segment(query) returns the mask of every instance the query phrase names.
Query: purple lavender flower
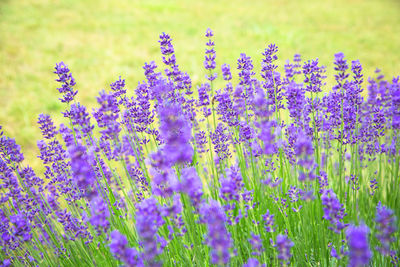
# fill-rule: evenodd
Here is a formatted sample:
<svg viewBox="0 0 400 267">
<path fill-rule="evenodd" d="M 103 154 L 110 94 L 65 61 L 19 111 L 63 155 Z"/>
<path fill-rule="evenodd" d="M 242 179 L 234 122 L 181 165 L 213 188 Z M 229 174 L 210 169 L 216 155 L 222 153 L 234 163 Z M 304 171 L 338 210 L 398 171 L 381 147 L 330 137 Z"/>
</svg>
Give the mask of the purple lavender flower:
<svg viewBox="0 0 400 267">
<path fill-rule="evenodd" d="M 78 90 L 74 91 L 73 86 L 77 85 L 76 84 L 75 80 L 70 72 L 69 68 L 68 67 L 64 62 L 61 62 L 56 64 L 54 73 L 58 75 L 58 79 L 55 80 L 63 85 L 60 86 L 62 87 L 57 88 L 60 93 L 64 95 L 61 99 L 60 97 L 61 102 L 66 103 L 71 103 L 74 98 L 78 92 Z"/>
<path fill-rule="evenodd" d="M 164 69 L 165 73 L 170 80 L 175 83 L 173 89 L 178 89 L 179 90 L 185 88 L 185 82 L 183 73 L 179 69 L 179 67 L 176 62 L 176 58 L 174 52 L 174 48 L 172 44 L 172 40 L 170 36 L 164 32 L 159 36 L 160 40 L 159 40 L 161 52 L 163 56 L 162 58 L 165 65 L 169 66 L 169 69 Z M 172 93 L 172 101 L 176 103 L 176 98 L 178 98 L 177 94 L 174 90 Z"/>
<path fill-rule="evenodd" d="M 214 48 L 215 44 L 212 38 L 214 35 L 211 29 L 207 29 L 206 34 L 205 36 L 210 39 L 208 41 L 206 44 L 207 48 L 205 53 L 206 53 L 205 57 L 204 66 L 206 70 L 209 70 L 210 74 L 209 76 L 206 76 L 209 81 L 212 81 L 217 77 L 216 74 L 212 74 L 212 69 L 213 71 L 216 67 L 216 63 L 215 61 L 216 55 L 216 53 Z"/>
<path fill-rule="evenodd" d="M 323 84 L 322 85 L 322 80 L 324 77 L 320 74 L 324 71 L 323 70 L 320 66 L 317 65 L 319 64 L 318 59 L 314 59 L 316 60 L 310 60 L 303 65 L 303 73 L 305 77 L 304 81 L 307 85 L 306 87 L 306 91 L 314 93 L 322 92 L 321 88 Z"/>
<path fill-rule="evenodd" d="M 253 258 L 249 258 L 247 262 L 245 264 L 244 263 L 242 267 L 263 267 L 267 266 L 265 264 L 261 264 L 258 260 L 259 259 Z"/>
<path fill-rule="evenodd" d="M 178 217 L 180 213 L 181 213 L 183 208 L 182 203 L 180 198 L 180 194 L 174 194 L 172 198 L 171 205 L 167 206 L 169 205 L 164 204 L 162 208 L 161 206 L 160 213 L 161 215 L 165 217 L 169 217 L 174 218 Z"/>
<path fill-rule="evenodd" d="M 128 247 L 128 242 L 125 236 L 120 233 L 119 231 L 115 230 L 111 233 L 111 238 L 110 249 L 111 253 L 119 260 L 123 261 L 130 267 L 138 266 L 139 267 L 145 266 L 141 258 L 139 253 L 136 249 Z"/>
<path fill-rule="evenodd" d="M 331 222 L 332 226 L 328 228 L 338 233 L 340 232 L 340 231 L 348 226 L 348 224 L 344 224 L 341 220 L 346 216 L 345 210 L 342 204 L 340 203 L 332 189 L 325 189 L 321 197 L 323 208 L 324 213 L 323 218 Z"/>
<path fill-rule="evenodd" d="M 199 153 L 204 153 L 209 151 L 209 150 L 206 146 L 208 143 L 207 136 L 205 131 L 199 131 L 195 133 L 195 139 L 197 151 Z"/>
<path fill-rule="evenodd" d="M 162 217 L 155 198 L 151 197 L 142 201 L 137 205 L 136 218 L 136 227 L 143 249 L 144 249 L 142 257 L 150 265 L 155 263 L 155 257 L 162 252 L 157 248 L 157 244 L 156 235 L 159 227 L 164 224 Z"/>
<path fill-rule="evenodd" d="M 221 123 L 220 122 L 214 132 L 210 133 L 212 142 L 214 146 L 214 150 L 217 155 L 218 159 L 216 160 L 221 161 L 230 157 L 231 155 L 230 151 L 229 150 L 229 143 L 228 145 L 229 137 L 227 132 L 226 134 L 227 128 Z"/>
<path fill-rule="evenodd" d="M 143 68 L 145 72 L 144 73 L 147 79 L 147 83 L 151 86 L 153 86 L 159 77 L 160 75 L 160 73 L 156 73 L 155 70 L 157 67 L 156 63 L 153 61 L 149 62 L 151 63 L 145 63 L 145 66 L 144 64 Z"/>
<path fill-rule="evenodd" d="M 185 118 L 182 113 L 181 109 L 178 104 L 166 103 L 164 105 L 160 106 L 158 111 L 160 119 L 160 131 L 161 135 L 165 142 L 165 144 L 163 152 L 166 157 L 168 163 L 171 166 L 177 163 L 184 163 L 192 160 L 193 153 L 193 149 L 190 143 L 191 135 L 191 127 L 189 123 Z"/>
<path fill-rule="evenodd" d="M 208 107 L 210 103 L 210 101 L 208 93 L 211 89 L 210 84 L 206 83 L 207 84 L 202 84 L 202 85 L 198 87 L 198 92 L 199 98 L 197 102 L 197 106 L 200 107 L 202 107 L 204 117 L 206 118 L 211 115 L 211 109 L 209 108 Z"/>
<path fill-rule="evenodd" d="M 318 177 L 319 189 L 319 193 L 321 194 L 323 193 L 325 189 L 327 189 L 329 185 L 328 180 L 327 174 L 323 171 L 320 171 L 320 175 Z"/>
<path fill-rule="evenodd" d="M 223 77 L 224 80 L 229 81 L 232 79 L 232 73 L 231 75 L 230 65 L 228 64 L 222 64 L 221 69 Z"/>
<path fill-rule="evenodd" d="M 39 193 L 43 192 L 43 188 L 44 182 L 41 178 L 36 175 L 34 171 L 31 167 L 28 166 L 18 170 L 18 172 L 22 180 L 25 187 L 29 188 L 29 190 L 33 193 L 35 193 L 36 192 L 35 187 L 37 187 Z"/>
<path fill-rule="evenodd" d="M 135 103 L 135 107 L 131 113 L 132 116 L 136 125 L 136 131 L 141 132 L 145 131 L 153 123 L 154 119 L 154 114 L 152 114 L 150 101 L 151 95 L 150 89 L 147 85 L 143 83 L 139 83 L 135 90 L 136 99 Z"/>
<path fill-rule="evenodd" d="M 276 54 L 278 51 L 278 47 L 274 44 L 270 44 L 265 50 L 262 54 L 265 57 L 262 61 L 261 76 L 265 81 L 262 86 L 266 89 L 268 96 L 269 102 L 271 105 L 273 111 L 276 111 L 280 109 L 284 108 L 282 102 L 283 98 L 282 93 L 282 82 L 280 77 L 280 73 L 274 71 L 279 67 L 273 63 L 278 59 Z"/>
<path fill-rule="evenodd" d="M 295 154 L 298 159 L 298 160 L 297 164 L 307 169 L 311 169 L 313 166 L 314 160 L 313 155 L 314 157 L 314 151 L 312 141 L 310 137 L 305 134 L 300 130 L 297 134 L 297 138 L 296 143 L 294 148 L 295 150 Z"/>
<path fill-rule="evenodd" d="M 289 115 L 295 122 L 301 126 L 303 110 L 306 102 L 305 99 L 304 90 L 301 85 L 294 82 L 290 82 L 286 87 L 286 89 L 287 107 L 289 111 Z"/>
<path fill-rule="evenodd" d="M 369 247 L 368 240 L 368 236 L 369 230 L 366 225 L 362 225 L 358 226 L 350 225 L 346 231 L 346 237 L 348 241 L 349 251 L 349 261 L 348 266 L 367 266 L 372 256 L 372 253 Z"/>
<path fill-rule="evenodd" d="M 10 138 L 3 135 L 3 132 L 0 132 L 0 154 L 3 160 L 8 164 L 12 162 L 19 163 L 23 161 L 24 157 L 22 153 L 21 154 L 21 149 L 19 145 L 16 144 L 15 139 Z"/>
<path fill-rule="evenodd" d="M 252 255 L 257 255 L 259 256 L 264 251 L 262 241 L 260 236 L 253 233 L 251 233 L 251 238 L 249 239 L 248 240 L 251 245 L 253 249 Z"/>
<path fill-rule="evenodd" d="M 79 103 L 75 104 L 75 103 L 71 105 L 71 109 L 70 111 L 65 113 L 65 116 L 70 117 L 73 125 L 78 127 L 79 131 L 80 130 L 84 137 L 89 136 L 90 136 L 94 127 L 90 122 L 90 116 L 88 112 L 86 111 L 86 107 L 82 105 Z"/>
<path fill-rule="evenodd" d="M 390 88 L 391 97 L 392 101 L 390 110 L 392 114 L 392 128 L 397 130 L 400 129 L 400 76 L 393 78 Z"/>
<path fill-rule="evenodd" d="M 249 142 L 254 138 L 255 134 L 254 128 L 250 126 L 247 122 L 243 121 L 239 123 L 239 141 L 242 142 Z"/>
<path fill-rule="evenodd" d="M 294 81 L 295 71 L 294 64 L 291 64 L 289 60 L 287 60 L 285 66 L 284 64 L 285 76 L 285 83 L 289 83 L 293 81 Z"/>
<path fill-rule="evenodd" d="M 337 71 L 337 74 L 335 74 L 335 79 L 337 83 L 333 88 L 335 90 L 340 90 L 340 88 L 342 88 L 344 82 L 349 76 L 349 74 L 345 72 L 349 69 L 347 62 L 343 53 L 342 52 L 338 52 L 340 53 L 335 54 L 335 58 L 334 65 L 335 65 L 334 70 Z"/>
<path fill-rule="evenodd" d="M 44 114 L 40 114 L 38 120 L 39 127 L 42 132 L 42 136 L 46 139 L 51 139 L 57 134 L 56 129 L 50 115 Z"/>
<path fill-rule="evenodd" d="M 294 74 L 297 75 L 301 74 L 302 72 L 301 67 L 302 69 L 301 60 L 301 55 L 299 54 L 294 54 L 293 59 L 294 64 L 293 66 L 294 70 Z"/>
<path fill-rule="evenodd" d="M 164 55 L 162 59 L 163 59 L 164 64 L 165 64 L 168 66 L 174 66 L 176 63 L 176 61 L 174 53 L 174 48 L 171 42 L 172 41 L 171 37 L 167 34 L 163 32 L 159 37 L 160 38 L 159 42 L 162 55 Z"/>
<path fill-rule="evenodd" d="M 10 221 L 13 225 L 12 229 L 12 233 L 13 237 L 18 239 L 22 242 L 26 242 L 32 239 L 32 234 L 31 230 L 32 228 L 31 224 L 24 214 L 20 212 L 20 213 L 13 215 L 9 216 Z"/>
<path fill-rule="evenodd" d="M 362 71 L 363 69 L 361 64 L 359 60 L 354 60 L 356 61 L 352 61 L 352 67 L 351 67 L 353 75 L 353 79 L 356 84 L 361 85 L 363 81 L 363 76 Z"/>
<path fill-rule="evenodd" d="M 10 259 L 5 259 L 1 262 L 3 263 L 0 265 L 2 267 L 11 267 L 12 265 L 12 263 Z"/>
<path fill-rule="evenodd" d="M 96 120 L 98 125 L 101 129 L 100 131 L 102 140 L 113 140 L 117 139 L 120 131 L 121 131 L 120 124 L 117 119 L 119 115 L 120 109 L 119 109 L 117 100 L 114 92 L 106 93 L 103 89 L 97 98 L 97 102 L 101 105 L 99 108 L 93 110 L 93 116 Z"/>
<path fill-rule="evenodd" d="M 294 245 L 294 244 L 287 236 L 287 235 L 278 234 L 276 238 L 276 242 L 275 247 L 277 248 L 278 252 L 278 259 L 283 262 L 285 263 L 289 263 L 292 256 L 290 252 L 291 247 L 295 246 Z"/>
<path fill-rule="evenodd" d="M 192 202 L 195 207 L 199 207 L 203 193 L 203 186 L 199 176 L 198 175 L 195 168 L 193 167 L 187 167 L 182 170 L 181 181 L 179 185 L 179 189 L 180 191 L 185 193 L 190 197 Z"/>
<path fill-rule="evenodd" d="M 373 196 L 374 195 L 376 190 L 377 190 L 378 186 L 378 182 L 377 182 L 376 178 L 372 179 L 371 178 L 370 183 L 371 193 L 369 193 Z"/>
<path fill-rule="evenodd" d="M 275 141 L 276 136 L 279 132 L 280 128 L 276 126 L 276 121 L 272 120 L 265 120 L 260 123 L 256 123 L 256 127 L 260 129 L 259 133 L 257 137 L 264 145 L 263 149 L 263 153 L 267 155 L 272 155 L 276 153 L 277 153 L 278 149 L 278 147 L 277 147 L 279 143 Z"/>
<path fill-rule="evenodd" d="M 264 215 L 262 215 L 262 216 L 264 223 L 264 227 L 267 233 L 268 232 L 274 232 L 274 222 L 275 224 L 274 214 L 270 213 L 270 212 L 268 209 Z"/>
<path fill-rule="evenodd" d="M 244 185 L 242 177 L 238 168 L 233 166 L 225 171 L 227 176 L 228 177 L 220 179 L 221 184 L 220 193 L 221 198 L 227 201 L 231 201 L 234 200 L 238 201 L 240 197 L 240 192 L 242 189 Z"/>
<path fill-rule="evenodd" d="M 176 174 L 168 169 L 162 172 L 155 172 L 155 170 L 151 170 L 155 173 L 151 173 L 153 174 L 153 178 L 151 183 L 152 187 L 152 191 L 154 195 L 158 196 L 169 197 L 174 193 L 178 186 L 178 180 Z"/>
<path fill-rule="evenodd" d="M 294 203 L 298 201 L 300 194 L 299 189 L 295 186 L 291 186 L 288 191 L 288 193 L 287 193 L 290 199 L 290 202 Z"/>
<path fill-rule="evenodd" d="M 91 216 L 89 220 L 91 224 L 95 227 L 99 235 L 102 231 L 107 232 L 110 226 L 110 224 L 107 218 L 110 216 L 109 212 L 107 204 L 106 204 L 101 196 L 98 196 L 94 198 L 90 202 L 92 210 Z"/>
<path fill-rule="evenodd" d="M 119 79 L 112 83 L 110 85 L 111 90 L 114 91 L 114 97 L 117 98 L 119 97 L 123 99 L 124 98 L 126 93 L 125 84 L 125 79 L 121 79 L 121 75 L 119 78 Z"/>
<path fill-rule="evenodd" d="M 381 246 L 377 248 L 382 254 L 388 256 L 391 252 L 390 247 L 392 243 L 396 241 L 394 234 L 397 229 L 396 224 L 397 219 L 392 210 L 379 203 L 377 207 L 375 222 L 376 220 L 376 228 L 377 232 L 376 237 L 381 242 Z"/>
<path fill-rule="evenodd" d="M 216 100 L 218 101 L 217 112 L 217 114 L 221 116 L 220 117 L 219 119 L 228 124 L 228 126 L 234 126 L 238 125 L 238 113 L 231 98 L 231 94 L 227 91 L 223 91 L 225 92 L 218 92 L 216 96 Z"/>
<path fill-rule="evenodd" d="M 255 73 L 253 70 L 254 67 L 253 64 L 251 57 L 249 57 L 244 53 L 240 53 L 240 57 L 237 61 L 237 68 L 239 71 L 238 75 L 240 80 L 239 85 L 243 87 L 244 89 L 243 96 L 246 100 L 247 99 L 251 98 L 253 95 L 253 90 L 252 85 L 254 81 L 253 75 L 254 77 Z"/>
<path fill-rule="evenodd" d="M 269 44 L 262 54 L 264 57 L 264 59 L 262 61 L 262 72 L 267 72 L 275 70 L 278 66 L 272 63 L 278 59 L 278 58 L 276 54 L 278 51 L 278 47 L 274 44 Z"/>
<path fill-rule="evenodd" d="M 95 174 L 91 165 L 90 166 L 90 161 L 89 157 L 87 153 L 87 148 L 82 145 L 78 145 L 69 147 L 69 154 L 71 161 L 71 168 L 74 180 L 77 186 L 88 198 L 92 198 L 96 193 L 96 189 L 94 184 L 96 180 Z"/>
<path fill-rule="evenodd" d="M 205 203 L 201 206 L 200 211 L 201 216 L 203 221 L 207 224 L 208 230 L 207 243 L 211 248 L 211 264 L 225 265 L 229 263 L 230 257 L 230 249 L 232 246 L 232 240 L 226 228 L 225 224 L 227 219 L 225 214 L 222 208 L 217 201 L 211 199 L 209 204 Z"/>
</svg>

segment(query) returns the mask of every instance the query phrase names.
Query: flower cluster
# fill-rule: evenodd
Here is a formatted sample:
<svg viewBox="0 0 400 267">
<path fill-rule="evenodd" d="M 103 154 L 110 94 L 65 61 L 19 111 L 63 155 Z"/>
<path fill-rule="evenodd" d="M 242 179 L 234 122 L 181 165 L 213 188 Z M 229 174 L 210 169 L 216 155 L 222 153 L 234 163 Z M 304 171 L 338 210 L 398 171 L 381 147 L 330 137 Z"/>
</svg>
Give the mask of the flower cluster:
<svg viewBox="0 0 400 267">
<path fill-rule="evenodd" d="M 231 69 L 235 62 L 217 64 L 216 35 L 208 28 L 204 65 L 206 76 L 196 74 L 193 82 L 177 63 L 174 46 L 170 34 L 161 33 L 159 42 L 164 68 L 161 72 L 154 60 L 144 64 L 144 79 L 131 91 L 123 78 L 119 77 L 98 94 L 96 107 L 91 111 L 78 99 L 75 80 L 65 62 L 57 63 L 55 67 L 61 102 L 65 104 L 64 123 L 57 125 L 49 114 L 38 115 L 38 127 L 43 139 L 37 142 L 38 159 L 44 166 L 36 171 L 26 161 L 19 145 L 0 129 L 0 266 L 119 266 L 247 266 L 310 265 L 333 266 L 397 265 L 400 251 L 397 220 L 399 216 L 400 130 L 400 77 L 386 79 L 379 70 L 374 78 L 364 79 L 362 64 L 357 60 L 349 61 L 342 52 L 334 55 L 334 75 L 330 90 L 325 81 L 326 69 L 318 59 L 304 61 L 298 53 L 281 68 L 278 63 L 278 45 L 270 44 L 263 50 L 259 73 L 255 58 L 240 52 L 235 71 Z"/>
</svg>

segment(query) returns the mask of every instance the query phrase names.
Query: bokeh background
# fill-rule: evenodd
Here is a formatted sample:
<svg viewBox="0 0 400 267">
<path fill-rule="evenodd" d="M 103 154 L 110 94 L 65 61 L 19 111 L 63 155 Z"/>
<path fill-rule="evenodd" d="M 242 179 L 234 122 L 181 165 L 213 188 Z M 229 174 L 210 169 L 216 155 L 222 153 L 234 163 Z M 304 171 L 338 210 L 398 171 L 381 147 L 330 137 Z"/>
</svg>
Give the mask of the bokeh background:
<svg viewBox="0 0 400 267">
<path fill-rule="evenodd" d="M 253 58 L 255 69 L 259 71 L 262 51 L 270 43 L 276 43 L 279 48 L 279 59 L 281 66 L 296 53 L 301 53 L 303 60 L 317 58 L 328 67 L 328 75 L 333 76 L 333 55 L 338 52 L 344 52 L 348 60 L 360 59 L 366 76 L 374 75 L 374 70 L 378 67 L 389 77 L 400 74 L 400 0 L 329 0 L 322 1 L 300 0 L 224 0 L 190 1 L 154 0 L 139 1 L 131 0 L 106 1 L 96 0 L 0 0 L 0 124 L 7 135 L 14 137 L 21 146 L 27 159 L 34 162 L 37 151 L 36 142 L 41 136 L 36 123 L 39 113 L 50 113 L 58 123 L 63 121 L 61 113 L 66 107 L 59 101 L 53 68 L 56 62 L 63 61 L 68 64 L 77 82 L 78 95 L 77 100 L 91 109 L 95 104 L 99 90 L 108 88 L 109 84 L 121 76 L 126 79 L 128 88 L 133 89 L 144 77 L 142 67 L 144 63 L 153 60 L 160 64 L 161 60 L 158 43 L 158 36 L 162 31 L 172 35 L 178 62 L 182 70 L 186 71 L 191 75 L 194 86 L 204 81 L 203 59 L 206 39 L 203 34 L 209 26 L 215 33 L 217 64 L 228 63 L 235 69 L 238 55 L 243 52 Z"/>
</svg>

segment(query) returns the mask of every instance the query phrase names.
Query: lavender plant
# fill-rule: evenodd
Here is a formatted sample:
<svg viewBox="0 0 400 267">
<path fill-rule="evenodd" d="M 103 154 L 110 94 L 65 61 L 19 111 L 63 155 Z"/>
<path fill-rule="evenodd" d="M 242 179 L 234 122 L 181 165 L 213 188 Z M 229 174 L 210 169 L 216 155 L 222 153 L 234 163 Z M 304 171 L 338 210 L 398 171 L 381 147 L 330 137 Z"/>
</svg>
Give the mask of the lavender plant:
<svg viewBox="0 0 400 267">
<path fill-rule="evenodd" d="M 40 114 L 38 120 L 43 139 L 38 141 L 39 157 L 43 164 L 43 175 L 38 175 L 25 161 L 19 145 L 0 131 L 0 266 L 279 266 L 370 266 L 398 265 L 400 242 L 397 219 L 400 215 L 400 77 L 386 81 L 381 73 L 365 82 L 360 61 L 353 61 L 350 68 L 343 52 L 335 55 L 335 83 L 330 91 L 325 82 L 325 67 L 316 59 L 303 61 L 298 53 L 280 69 L 278 62 L 278 47 L 272 43 L 265 49 L 259 74 L 248 55 L 241 53 L 237 62 L 237 78 L 228 64 L 216 65 L 217 44 L 213 31 L 206 29 L 205 80 L 194 88 L 188 74 L 179 66 L 171 36 L 165 33 L 160 34 L 160 46 L 164 70 L 153 61 L 143 65 L 145 78 L 133 91 L 126 88 L 125 80 L 120 77 L 97 97 L 98 107 L 90 111 L 77 100 L 78 85 L 66 63 L 60 62 L 55 67 L 61 102 L 65 103 L 64 124 L 55 125 L 49 114 Z"/>
</svg>

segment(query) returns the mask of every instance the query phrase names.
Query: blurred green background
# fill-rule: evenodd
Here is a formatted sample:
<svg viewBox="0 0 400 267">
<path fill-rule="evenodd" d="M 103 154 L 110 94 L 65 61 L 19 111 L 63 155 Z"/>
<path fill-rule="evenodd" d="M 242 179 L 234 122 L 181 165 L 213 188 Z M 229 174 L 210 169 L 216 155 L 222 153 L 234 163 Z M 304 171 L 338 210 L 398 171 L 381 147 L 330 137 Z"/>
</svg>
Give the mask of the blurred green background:
<svg viewBox="0 0 400 267">
<path fill-rule="evenodd" d="M 157 36 L 164 31 L 172 35 L 178 62 L 182 69 L 190 74 L 195 85 L 204 81 L 203 61 L 205 45 L 204 31 L 209 27 L 214 30 L 217 54 L 217 64 L 227 63 L 236 68 L 236 60 L 242 51 L 252 57 L 258 72 L 264 48 L 270 43 L 276 43 L 279 47 L 279 57 L 280 63 L 292 58 L 294 53 L 301 53 L 304 59 L 319 58 L 322 63 L 328 66 L 328 75 L 332 75 L 332 62 L 334 53 L 343 51 L 349 60 L 359 59 L 364 67 L 364 74 L 369 77 L 378 66 L 389 77 L 400 74 L 400 0 L 339 0 L 321 1 L 299 0 L 253 0 L 249 1 L 229 0 L 189 1 L 151 0 L 144 1 L 124 0 L 112 1 L 90 0 L 0 0 L 0 122 L 6 134 L 16 138 L 28 160 L 34 159 L 37 152 L 36 142 L 40 137 L 40 132 L 36 124 L 38 113 L 50 113 L 58 123 L 63 121 L 60 112 L 66 107 L 60 103 L 53 69 L 56 62 L 63 61 L 68 64 L 77 82 L 78 100 L 90 108 L 94 107 L 96 94 L 120 76 L 126 79 L 128 88 L 133 89 L 138 82 L 144 79 L 142 65 L 152 60 L 161 63 Z"/>
</svg>

